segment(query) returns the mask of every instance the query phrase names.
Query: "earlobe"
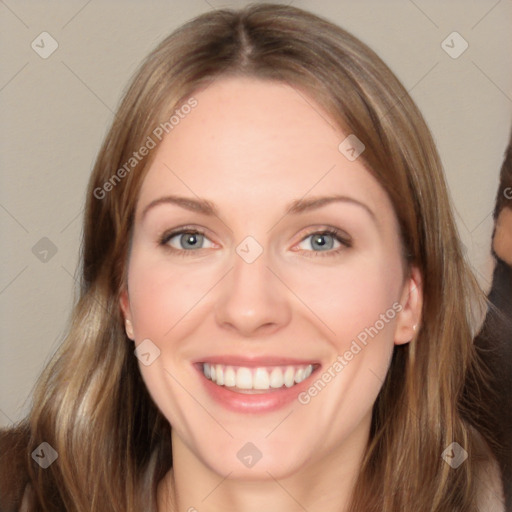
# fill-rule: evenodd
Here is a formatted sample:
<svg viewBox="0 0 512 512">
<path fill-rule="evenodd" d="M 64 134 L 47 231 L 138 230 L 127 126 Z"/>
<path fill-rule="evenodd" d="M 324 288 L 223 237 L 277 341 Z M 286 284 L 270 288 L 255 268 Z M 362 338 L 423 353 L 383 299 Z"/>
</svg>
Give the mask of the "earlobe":
<svg viewBox="0 0 512 512">
<path fill-rule="evenodd" d="M 410 275 L 404 284 L 400 302 L 402 309 L 397 317 L 395 336 L 395 344 L 400 345 L 408 343 L 418 335 L 423 301 L 423 291 L 421 273 L 417 267 L 412 267 Z"/>
<path fill-rule="evenodd" d="M 133 327 L 131 321 L 127 319 L 125 319 L 125 329 L 127 336 L 130 340 L 134 341 L 135 337 L 134 336 Z"/>
<path fill-rule="evenodd" d="M 122 314 L 125 321 L 125 331 L 128 338 L 134 341 L 135 339 L 131 317 L 131 314 L 127 288 L 126 290 L 126 286 L 121 292 L 119 301 Z"/>
</svg>

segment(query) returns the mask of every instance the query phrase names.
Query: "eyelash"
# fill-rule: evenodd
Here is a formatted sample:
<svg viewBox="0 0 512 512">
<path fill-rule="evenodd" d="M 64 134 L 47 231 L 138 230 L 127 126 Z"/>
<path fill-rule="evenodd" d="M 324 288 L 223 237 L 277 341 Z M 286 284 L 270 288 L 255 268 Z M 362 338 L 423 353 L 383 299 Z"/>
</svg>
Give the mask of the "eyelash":
<svg viewBox="0 0 512 512">
<path fill-rule="evenodd" d="M 302 242 L 313 235 L 327 235 L 332 236 L 342 245 L 336 249 L 325 251 L 310 251 L 300 250 L 300 252 L 308 253 L 306 257 L 318 257 L 335 256 L 346 249 L 352 247 L 352 242 L 344 236 L 342 231 L 335 228 L 325 228 L 327 229 L 316 230 L 309 232 L 299 241 Z M 178 256 L 186 257 L 191 256 L 198 250 L 189 250 L 177 249 L 168 245 L 169 240 L 178 235 L 187 234 L 197 234 L 206 236 L 205 232 L 196 228 L 188 228 L 185 226 L 174 231 L 166 232 L 159 238 L 159 245 L 163 247 Z"/>
</svg>

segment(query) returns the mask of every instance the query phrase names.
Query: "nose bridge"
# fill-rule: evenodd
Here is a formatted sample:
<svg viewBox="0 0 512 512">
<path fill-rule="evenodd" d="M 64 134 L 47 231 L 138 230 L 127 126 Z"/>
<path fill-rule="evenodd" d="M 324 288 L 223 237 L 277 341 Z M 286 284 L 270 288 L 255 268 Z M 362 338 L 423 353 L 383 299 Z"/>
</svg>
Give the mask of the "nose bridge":
<svg viewBox="0 0 512 512">
<path fill-rule="evenodd" d="M 224 281 L 221 294 L 216 307 L 216 319 L 219 324 L 228 325 L 247 336 L 265 326 L 265 329 L 277 328 L 288 322 L 290 312 L 286 297 L 285 289 L 269 268 L 273 266 L 270 260 L 270 253 L 252 237 L 247 237 L 237 246 L 233 259 L 232 270 Z"/>
</svg>

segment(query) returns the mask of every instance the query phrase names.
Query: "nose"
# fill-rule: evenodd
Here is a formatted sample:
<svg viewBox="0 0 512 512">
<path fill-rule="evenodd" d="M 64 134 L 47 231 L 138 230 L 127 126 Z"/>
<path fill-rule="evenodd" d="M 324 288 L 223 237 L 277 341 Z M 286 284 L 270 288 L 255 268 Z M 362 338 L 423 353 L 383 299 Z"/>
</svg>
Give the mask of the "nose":
<svg viewBox="0 0 512 512">
<path fill-rule="evenodd" d="M 243 337 L 254 337 L 271 334 L 287 325 L 290 321 L 291 315 L 291 310 L 289 298 L 290 292 L 278 277 L 279 273 L 270 267 L 266 251 L 250 264 L 235 253 L 233 268 L 222 281 L 220 291 L 220 296 L 216 302 L 215 315 L 217 324 L 224 329 L 228 329 Z"/>
</svg>

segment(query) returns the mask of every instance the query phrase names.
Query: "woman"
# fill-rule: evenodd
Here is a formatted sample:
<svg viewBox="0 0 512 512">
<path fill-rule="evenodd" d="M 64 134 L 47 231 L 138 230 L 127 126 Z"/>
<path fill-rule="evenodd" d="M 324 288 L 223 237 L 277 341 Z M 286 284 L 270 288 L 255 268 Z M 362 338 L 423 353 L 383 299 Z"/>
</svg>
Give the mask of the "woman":
<svg viewBox="0 0 512 512">
<path fill-rule="evenodd" d="M 471 342 L 476 330 L 474 308 L 483 298 L 462 257 L 438 156 L 428 129 L 407 92 L 377 56 L 357 39 L 326 21 L 296 8 L 261 4 L 238 11 L 216 11 L 202 16 L 174 32 L 146 59 L 127 92 L 98 157 L 89 186 L 84 231 L 81 292 L 68 337 L 40 379 L 28 420 L 3 436 L 2 472 L 14 474 L 20 492 L 10 492 L 13 509 L 31 510 L 124 511 L 219 510 L 454 511 L 501 510 L 499 475 L 479 433 L 472 427 L 462 393 L 465 378 L 484 379 Z"/>
<path fill-rule="evenodd" d="M 496 262 L 493 274 L 492 284 L 488 297 L 490 302 L 483 326 L 475 340 L 475 345 L 486 365 L 493 370 L 489 388 L 483 389 L 484 395 L 479 403 L 492 403 L 492 416 L 485 411 L 480 412 L 478 407 L 473 407 L 473 416 L 481 422 L 480 431 L 492 433 L 489 442 L 500 465 L 505 496 L 507 505 L 512 507 L 512 349 L 512 141 L 510 137 L 501 170 L 494 214 L 495 225 L 492 240 L 492 253 Z M 479 387 L 479 383 L 469 380 L 466 395 L 473 396 Z"/>
</svg>

